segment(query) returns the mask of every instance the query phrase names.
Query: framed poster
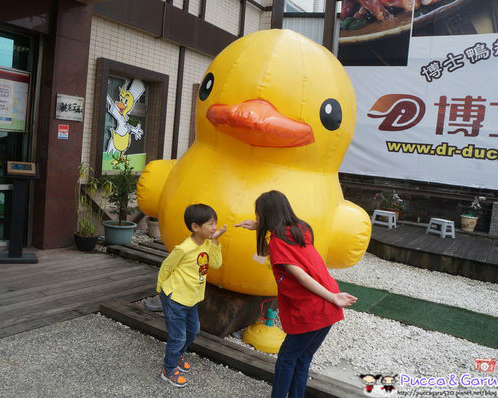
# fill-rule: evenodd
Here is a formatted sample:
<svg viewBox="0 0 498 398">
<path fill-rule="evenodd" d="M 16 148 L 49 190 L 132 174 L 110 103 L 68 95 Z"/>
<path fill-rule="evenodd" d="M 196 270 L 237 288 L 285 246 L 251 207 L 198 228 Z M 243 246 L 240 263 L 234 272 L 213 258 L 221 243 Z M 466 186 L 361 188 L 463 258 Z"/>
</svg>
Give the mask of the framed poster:
<svg viewBox="0 0 498 398">
<path fill-rule="evenodd" d="M 29 73 L 11 69 L 0 68 L 0 130 L 7 131 L 25 132 L 27 128 L 27 114 L 30 77 Z"/>
</svg>

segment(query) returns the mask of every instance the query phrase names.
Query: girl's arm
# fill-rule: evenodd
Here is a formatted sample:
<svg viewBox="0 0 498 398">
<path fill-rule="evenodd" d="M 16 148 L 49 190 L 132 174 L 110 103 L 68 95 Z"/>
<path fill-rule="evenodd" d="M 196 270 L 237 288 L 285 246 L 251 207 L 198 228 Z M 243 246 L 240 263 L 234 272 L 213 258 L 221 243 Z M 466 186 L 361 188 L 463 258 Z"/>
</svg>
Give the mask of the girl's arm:
<svg viewBox="0 0 498 398">
<path fill-rule="evenodd" d="M 241 227 L 245 228 L 249 230 L 256 230 L 257 228 L 257 222 L 253 220 L 248 220 L 250 219 L 246 220 L 245 220 L 236 224 L 235 223 L 235 227 Z"/>
<path fill-rule="evenodd" d="M 335 294 L 331 292 L 306 273 L 303 269 L 295 265 L 287 264 L 282 264 L 283 269 L 296 278 L 296 279 L 300 284 L 313 293 L 334 304 L 339 307 L 344 307 L 352 305 L 357 301 L 356 297 L 344 292 Z"/>
</svg>

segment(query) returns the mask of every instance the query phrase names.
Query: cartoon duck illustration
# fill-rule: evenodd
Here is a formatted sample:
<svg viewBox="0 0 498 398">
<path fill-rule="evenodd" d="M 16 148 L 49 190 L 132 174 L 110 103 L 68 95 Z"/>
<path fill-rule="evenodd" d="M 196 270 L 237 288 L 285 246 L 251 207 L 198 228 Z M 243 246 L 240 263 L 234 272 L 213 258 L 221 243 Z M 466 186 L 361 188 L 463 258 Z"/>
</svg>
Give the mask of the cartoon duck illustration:
<svg viewBox="0 0 498 398">
<path fill-rule="evenodd" d="M 252 33 L 232 43 L 216 57 L 206 71 L 199 90 L 196 106 L 196 138 L 192 146 L 178 161 L 162 160 L 150 162 L 142 174 L 138 185 L 137 196 L 142 211 L 148 215 L 158 217 L 163 241 L 169 249 L 189 235 L 181 216 L 187 205 L 200 202 L 213 206 L 222 222 L 231 225 L 254 216 L 254 201 L 261 193 L 274 189 L 281 191 L 288 197 L 298 216 L 310 223 L 314 231 L 315 245 L 330 268 L 348 267 L 357 263 L 365 252 L 370 238 L 371 228 L 369 217 L 363 209 L 344 199 L 338 179 L 338 169 L 353 135 L 356 115 L 354 91 L 344 68 L 328 50 L 294 31 L 274 29 Z M 229 228 L 222 238 L 223 268 L 208 271 L 208 282 L 239 293 L 265 296 L 276 295 L 276 285 L 269 266 L 256 257 L 256 240 L 253 232 L 237 228 Z"/>
<path fill-rule="evenodd" d="M 107 110 L 116 121 L 116 128 L 110 128 L 111 136 L 107 148 L 107 153 L 110 154 L 118 153 L 118 158 L 111 163 L 117 164 L 118 160 L 122 157 L 130 145 L 132 133 L 137 141 L 142 137 L 143 133 L 140 123 L 135 126 L 128 123 L 129 118 L 129 114 L 133 109 L 145 90 L 145 84 L 140 80 L 136 79 L 132 81 L 128 90 L 123 87 L 120 88 L 120 100 L 115 102 L 107 94 Z"/>
</svg>

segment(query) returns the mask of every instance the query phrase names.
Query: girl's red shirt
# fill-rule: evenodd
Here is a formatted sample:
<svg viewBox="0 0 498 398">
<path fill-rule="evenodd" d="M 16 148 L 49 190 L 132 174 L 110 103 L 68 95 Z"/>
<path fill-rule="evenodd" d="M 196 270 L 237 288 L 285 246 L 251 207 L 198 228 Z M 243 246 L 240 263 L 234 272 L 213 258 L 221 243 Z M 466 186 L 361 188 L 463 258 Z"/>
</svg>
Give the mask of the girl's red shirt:
<svg viewBox="0 0 498 398">
<path fill-rule="evenodd" d="M 290 274 L 283 269 L 282 264 L 289 264 L 298 266 L 323 286 L 333 293 L 339 293 L 339 287 L 334 278 L 330 275 L 322 258 L 311 242 L 311 234 L 307 229 L 304 233 L 306 246 L 302 247 L 297 244 L 291 245 L 271 234 L 269 245 L 269 252 L 272 269 L 278 286 L 278 306 L 281 323 L 284 331 L 289 334 L 298 334 L 317 330 L 335 323 L 344 319 L 343 309 L 329 302 L 305 288 Z M 292 237 L 288 229 L 288 237 L 292 242 Z"/>
</svg>

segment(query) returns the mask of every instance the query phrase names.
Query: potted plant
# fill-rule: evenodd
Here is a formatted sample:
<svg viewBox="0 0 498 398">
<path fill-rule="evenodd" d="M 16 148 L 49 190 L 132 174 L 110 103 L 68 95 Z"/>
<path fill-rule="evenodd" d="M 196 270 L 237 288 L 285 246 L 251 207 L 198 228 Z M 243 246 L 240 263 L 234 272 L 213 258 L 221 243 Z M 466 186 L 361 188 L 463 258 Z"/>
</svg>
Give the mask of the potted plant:
<svg viewBox="0 0 498 398">
<path fill-rule="evenodd" d="M 148 235 L 153 238 L 159 238 L 161 237 L 158 218 L 152 217 L 147 216 L 146 219 L 147 226 L 148 230 Z"/>
<path fill-rule="evenodd" d="M 483 196 L 475 196 L 471 204 L 470 205 L 461 216 L 461 227 L 462 231 L 473 232 L 477 224 L 481 211 L 481 206 L 480 202 L 487 199 Z"/>
<path fill-rule="evenodd" d="M 374 195 L 374 199 L 378 204 L 379 209 L 384 210 L 391 211 L 396 214 L 396 220 L 398 220 L 403 212 L 406 208 L 405 202 L 403 201 L 395 190 L 385 192 L 379 192 Z"/>
<path fill-rule="evenodd" d="M 107 175 L 103 178 L 112 185 L 112 189 L 108 199 L 112 213 L 118 216 L 117 220 L 110 220 L 104 221 L 105 235 L 106 242 L 110 244 L 125 244 L 130 243 L 137 224 L 127 220 L 127 216 L 135 211 L 138 207 L 129 205 L 136 195 L 136 185 L 139 177 L 134 173 L 128 157 L 123 156 L 115 159 L 115 164 L 113 167 L 116 172 L 115 174 Z"/>
<path fill-rule="evenodd" d="M 75 187 L 75 201 L 77 216 L 77 229 L 74 235 L 75 244 L 80 251 L 90 251 L 94 249 L 98 239 L 97 228 L 101 224 L 104 212 L 103 208 L 107 197 L 110 192 L 110 185 L 95 177 L 93 169 L 85 164 L 80 164 L 78 168 L 78 178 Z M 96 211 L 93 211 L 92 203 L 97 196 L 97 202 Z M 99 194 L 99 188 L 103 188 Z"/>
</svg>

